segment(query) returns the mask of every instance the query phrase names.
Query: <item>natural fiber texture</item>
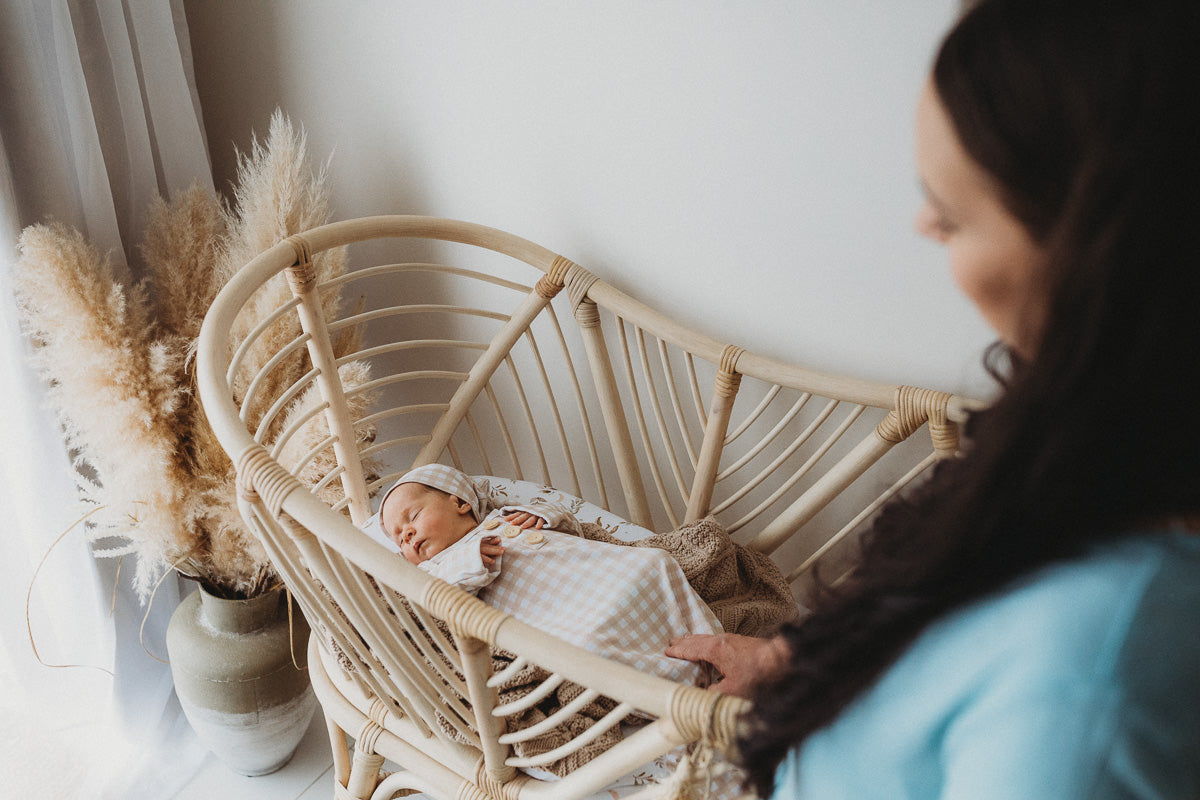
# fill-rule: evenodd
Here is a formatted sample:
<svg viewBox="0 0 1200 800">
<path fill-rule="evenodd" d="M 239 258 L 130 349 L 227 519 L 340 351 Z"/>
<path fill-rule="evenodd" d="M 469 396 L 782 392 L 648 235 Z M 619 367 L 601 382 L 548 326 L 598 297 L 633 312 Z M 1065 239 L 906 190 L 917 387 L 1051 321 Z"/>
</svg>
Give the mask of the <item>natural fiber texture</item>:
<svg viewBox="0 0 1200 800">
<path fill-rule="evenodd" d="M 928 420 L 931 424 L 931 433 L 938 449 L 955 449 L 957 445 L 957 427 L 947 423 L 947 407 L 952 395 L 937 391 L 901 385 L 895 391 L 895 407 L 877 427 L 878 434 L 887 441 L 894 443 L 902 442 Z"/>
<path fill-rule="evenodd" d="M 719 368 L 714 383 L 714 393 L 726 397 L 736 397 L 741 380 L 741 376 L 736 369 L 738 359 L 746 349 L 732 345 L 727 345 L 723 350 L 719 364 Z"/>
<path fill-rule="evenodd" d="M 585 301 L 589 290 L 600 278 L 577 264 L 571 263 L 564 278 L 564 283 L 568 290 L 570 305 L 574 311 L 578 314 L 580 304 Z M 593 312 L 596 306 L 592 302 Z"/>
<path fill-rule="evenodd" d="M 271 459 L 264 448 L 255 447 L 248 450 L 239 460 L 237 467 L 239 492 L 243 498 L 252 501 L 259 497 L 272 516 L 278 517 L 287 495 L 301 486 L 300 482 L 293 475 Z"/>
<path fill-rule="evenodd" d="M 59 413 L 68 447 L 77 452 L 80 490 L 95 505 L 118 509 L 136 521 L 140 547 L 111 548 L 112 555 L 139 552 L 138 589 L 147 594 L 162 562 L 187 553 L 196 542 L 189 539 L 176 549 L 177 530 L 196 518 L 189 491 L 193 484 L 181 455 L 179 431 L 184 423 L 187 386 L 180 381 L 187 346 L 180 335 L 159 336 L 145 284 L 134 285 L 76 231 L 58 223 L 28 227 L 19 240 L 21 258 L 14 273 L 14 286 L 25 331 L 34 341 L 33 364 L 48 380 L 48 397 Z M 98 537 L 123 530 L 119 514 L 92 517 Z"/>
<path fill-rule="evenodd" d="M 464 592 L 443 581 L 435 579 L 427 587 L 422 598 L 422 603 L 427 609 L 441 620 L 445 620 L 448 630 L 454 633 L 468 635 L 490 644 L 494 643 L 499 627 L 507 617 L 502 613 Z"/>
<path fill-rule="evenodd" d="M 518 800 L 522 787 L 531 780 L 527 776 L 519 775 L 513 779 L 502 784 L 497 781 L 487 772 L 485 764 L 481 761 L 476 771 L 475 784 L 483 792 L 482 797 L 488 800 Z"/>
<path fill-rule="evenodd" d="M 343 481 L 357 494 L 378 492 L 411 465 L 443 460 L 469 472 L 499 473 L 565 487 L 577 497 L 576 518 L 603 521 L 611 533 L 627 539 L 712 513 L 760 551 L 737 549 L 710 519 L 632 546 L 594 548 L 615 561 L 668 561 L 637 546 L 672 551 L 730 632 L 766 633 L 796 612 L 789 588 L 763 551 L 779 552 L 783 571 L 807 583 L 810 569 L 837 540 L 852 542 L 878 505 L 916 479 L 931 463 L 927 439 L 896 450 L 874 428 L 888 410 L 903 406 L 882 429 L 895 439 L 928 420 L 938 442 L 939 410 L 914 393 L 898 405 L 893 385 L 824 373 L 725 344 L 738 338 L 711 338 L 638 301 L 547 249 L 502 232 L 458 220 L 382 215 L 305 232 L 298 242 L 300 262 L 320 243 L 398 239 L 399 255 L 381 241 L 355 251 L 375 260 L 337 284 L 370 294 L 369 311 L 326 320 L 334 332 L 362 325 L 372 346 L 334 360 L 340 365 L 356 357 L 373 364 L 381 407 L 370 409 L 379 433 L 357 449 L 386 463 L 388 477 L 362 478 L 358 457 L 338 444 L 343 462 L 324 467 L 325 481 Z M 331 509 L 293 503 L 306 529 L 285 514 L 260 530 L 278 541 L 281 563 L 315 625 L 340 645 L 349 681 L 313 680 L 329 719 L 339 775 L 350 772 L 357 796 L 369 796 L 379 777 L 370 767 L 349 766 L 344 735 L 359 736 L 365 704 L 382 703 L 407 722 L 390 721 L 373 746 L 411 774 L 395 782 L 444 798 L 497 794 L 473 773 L 481 755 L 500 781 L 510 773 L 500 765 L 509 742 L 530 772 L 593 733 L 639 711 L 663 719 L 612 760 L 592 760 L 620 737 L 616 729 L 550 769 L 564 775 L 589 761 L 595 784 L 618 778 L 622 764 L 655 761 L 655 771 L 679 754 L 670 742 L 689 742 L 692 756 L 671 789 L 678 797 L 697 795 L 726 775 L 716 753 L 731 724 L 697 699 L 671 705 L 672 688 L 654 677 L 563 645 L 562 653 L 532 619 L 495 616 L 513 610 L 484 598 L 473 604 L 451 586 L 417 594 L 429 581 L 376 548 L 375 565 L 337 551 L 350 532 Z M 267 293 L 272 271 L 260 260 L 258 281 L 233 287 L 213 311 L 223 334 L 256 290 Z M 350 430 L 336 384 L 325 340 L 317 322 L 312 348 L 338 429 Z M 213 370 L 211 389 L 239 404 L 269 448 L 274 426 L 260 426 L 256 402 L 243 403 L 244 374 L 233 381 Z M 412 604 L 383 587 L 377 596 L 365 576 L 389 563 Z M 468 759 L 438 757 L 425 743 L 454 737 L 461 736 Z M 245 449 L 234 408 L 217 406 L 235 454 Z M 301 415 L 279 421 L 292 430 L 325 408 L 314 392 Z M 204 359 L 212 365 L 232 343 L 223 336 L 206 339 Z M 303 570 L 306 562 L 338 599 L 344 620 Z M 301 474 L 308 457 L 300 447 L 287 455 L 287 470 Z M 540 609 L 558 610 L 552 589 L 531 596 Z M 676 598 L 686 577 L 672 563 L 673 589 L 654 600 Z M 527 727 L 574 714 L 564 730 Z M 961 419 L 964 398 L 950 398 L 945 418 Z M 506 734 L 500 745 L 493 701 L 499 699 Z M 561 572 L 574 600 L 581 596 L 569 566 Z M 529 786 L 529 793 L 557 797 L 554 785 Z M 502 272 L 488 270 L 493 252 L 505 255 Z M 608 522 L 609 507 L 618 508 L 630 522 Z M 296 248 L 284 245 L 277 266 L 297 256 Z M 488 640 L 503 642 L 511 652 L 484 649 Z M 603 690 L 610 698 L 576 710 Z M 244 316 L 262 322 L 265 314 L 251 307 Z M 540 733 L 539 740 L 516 743 L 522 735 Z M 529 664 L 553 666 L 556 677 Z M 366 498 L 354 497 L 356 518 Z M 425 263 L 446 255 L 456 263 Z M 712 695 L 693 687 L 692 699 Z M 486 686 L 489 673 L 504 686 Z"/>
<path fill-rule="evenodd" d="M 675 690 L 670 699 L 671 717 L 680 733 L 685 739 L 708 742 L 723 749 L 732 746 L 736 727 L 736 708 L 740 707 L 740 703 L 731 704 L 728 697 L 722 694 L 706 692 L 688 687 L 680 687 Z"/>
<path fill-rule="evenodd" d="M 762 636 L 797 614 L 797 608 L 779 568 L 767 557 L 733 542 L 722 526 L 710 517 L 675 530 L 632 542 L 616 539 L 598 524 L 581 523 L 584 538 L 625 546 L 664 549 L 679 562 L 691 586 L 713 610 L 726 632 Z M 602 696 L 587 705 L 560 726 L 543 735 L 513 745 L 514 753 L 522 758 L 540 755 L 567 743 L 615 708 L 616 703 Z M 510 732 L 534 726 L 579 696 L 584 689 L 566 681 L 540 703 L 505 720 Z M 577 751 L 541 768 L 560 777 L 571 773 L 622 740 L 619 728 L 613 728 Z M 517 701 L 535 691 L 551 674 L 531 663 L 498 686 L 500 705 Z M 501 671 L 515 661 L 515 655 L 493 647 L 493 673 Z M 358 667 L 334 644 L 333 649 L 344 669 L 353 670 Z M 482 603 L 442 583 L 445 593 L 454 594 L 475 605 Z M 447 721 L 440 720 L 444 732 L 465 742 Z M 409 607 L 405 599 L 392 592 L 393 604 L 408 611 Z M 441 632 L 453 640 L 451 625 L 439 624 Z M 717 741 L 727 738 L 730 731 L 719 731 Z M 707 706 L 695 713 L 708 714 Z"/>
<path fill-rule="evenodd" d="M 291 234 L 328 221 L 324 173 L 314 174 L 308 163 L 303 137 L 280 112 L 274 115 L 267 140 L 240 159 L 235 208 L 224 208 L 215 194 L 196 186 L 168 200 L 158 199 L 149 206 L 142 248 L 147 278 L 138 283 L 67 225 L 55 224 L 29 226 L 22 234 L 13 282 L 23 327 L 35 344 L 33 362 L 43 376 L 78 467 L 80 495 L 85 504 L 100 511 L 89 519 L 89 536 L 103 543 L 92 551 L 99 556 L 137 555 L 135 585 L 144 600 L 158 577 L 173 567 L 202 581 L 215 595 L 251 596 L 278 581 L 261 544 L 251 535 L 237 511 L 235 470 L 199 407 L 191 352 L 206 309 L 232 274 L 259 253 Z M 261 395 L 274 398 L 308 370 L 308 355 L 299 349 L 269 374 Z M 273 326 L 263 341 L 250 348 L 245 362 L 257 371 L 299 329 L 294 319 Z M 265 314 L 291 297 L 281 275 L 260 294 L 255 314 Z M 344 272 L 345 254 L 334 250 L 314 258 L 320 279 Z M 321 442 L 329 436 L 322 414 L 304 427 L 304 443 Z M 342 380 L 350 391 L 368 379 L 365 365 L 344 366 Z M 327 471 L 331 458 L 322 453 L 299 477 L 316 481 L 315 470 Z M 258 317 L 235 330 L 228 346 L 237 347 Z M 337 342 L 341 353 L 357 347 L 355 329 Z M 249 423 L 256 427 L 266 406 L 251 401 Z M 267 440 L 284 428 L 282 418 L 269 428 Z M 246 369 L 239 373 L 239 392 L 248 384 Z M 324 300 L 330 310 L 339 302 L 335 292 Z M 351 410 L 361 413 L 370 398 L 362 398 Z M 315 402 L 306 394 L 300 405 Z"/>
<path fill-rule="evenodd" d="M 798 610 L 781 572 L 769 558 L 733 542 L 723 527 L 712 518 L 706 518 L 675 530 L 632 542 L 616 539 L 598 524 L 582 523 L 583 538 L 634 547 L 650 547 L 665 550 L 679 562 L 691 586 L 712 609 L 727 632 L 753 636 L 762 635 L 795 616 Z M 517 756 L 526 757 L 546 752 L 564 744 L 614 708 L 616 704 L 605 698 L 599 698 L 579 712 L 566 725 L 527 742 L 514 744 Z M 508 718 L 509 730 L 519 730 L 536 724 L 578 696 L 583 689 L 569 682 L 559 687 L 547 700 L 516 718 Z M 614 727 L 581 750 L 543 768 L 556 775 L 565 776 L 622 740 L 620 730 Z M 549 675 L 538 667 L 527 667 L 500 687 L 500 704 L 512 702 L 530 693 Z M 495 668 L 500 669 L 512 661 L 511 655 L 494 652 Z"/>
<path fill-rule="evenodd" d="M 651 547 L 668 551 L 679 563 L 689 583 L 711 608 L 726 632 L 758 636 L 794 618 L 799 612 L 787 583 L 777 565 L 767 556 L 736 543 L 714 518 L 708 517 L 674 530 L 631 542 L 616 539 L 601 526 L 588 523 L 582 525 L 584 538 L 636 547 Z"/>
<path fill-rule="evenodd" d="M 238 178 L 232 207 L 224 210 L 230 234 L 222 241 L 218 257 L 218 270 L 225 280 L 263 251 L 281 241 L 328 221 L 329 211 L 325 165 L 315 171 L 308 157 L 305 134 L 293 127 L 288 118 L 278 111 L 271 118 L 265 145 L 255 140 L 249 153 L 238 155 Z M 234 380 L 234 394 L 241 407 L 249 382 L 284 345 L 302 334 L 296 316 L 286 315 L 267 330 L 260 345 L 249 352 Z M 229 341 L 241 343 L 258 323 L 294 297 L 285 274 L 278 274 L 264 284 L 237 318 Z M 268 406 L 281 393 L 274 388 L 290 386 L 302 377 L 308 365 L 306 357 L 287 359 L 270 372 L 270 386 L 246 402 L 248 422 L 253 430 Z M 312 255 L 314 278 L 319 283 L 345 274 L 347 262 L 344 248 L 337 248 Z M 341 301 L 336 292 L 321 298 L 326 319 L 337 319 Z M 334 343 L 337 356 L 357 348 L 356 342 Z M 273 426 L 270 433 L 276 433 L 281 427 Z"/>
<path fill-rule="evenodd" d="M 313 414 L 313 410 L 324 405 L 318 386 L 312 385 L 291 404 L 280 428 L 286 431 L 298 425 L 296 432 L 284 444 L 277 456 L 278 463 L 292 473 L 306 486 L 314 487 L 338 465 L 332 444 L 328 444 L 329 426 L 324 411 Z M 366 384 L 371 378 L 369 366 L 362 361 L 350 361 L 338 368 L 339 379 L 348 392 Z M 377 393 L 358 391 L 346 396 L 351 415 L 355 419 L 362 419 L 369 413 L 377 397 Z M 331 506 L 345 497 L 340 482 L 335 481 L 316 491 L 317 496 Z M 369 429 L 357 429 L 356 433 L 359 449 L 375 434 Z M 366 459 L 364 464 L 367 480 L 374 480 L 376 464 L 370 459 Z"/>
<path fill-rule="evenodd" d="M 315 283 L 316 273 L 312 258 L 311 247 L 303 235 L 296 234 L 288 237 L 287 241 L 291 244 L 296 254 L 296 263 L 286 269 L 285 274 L 293 293 L 299 296 L 306 292 Z"/>
</svg>

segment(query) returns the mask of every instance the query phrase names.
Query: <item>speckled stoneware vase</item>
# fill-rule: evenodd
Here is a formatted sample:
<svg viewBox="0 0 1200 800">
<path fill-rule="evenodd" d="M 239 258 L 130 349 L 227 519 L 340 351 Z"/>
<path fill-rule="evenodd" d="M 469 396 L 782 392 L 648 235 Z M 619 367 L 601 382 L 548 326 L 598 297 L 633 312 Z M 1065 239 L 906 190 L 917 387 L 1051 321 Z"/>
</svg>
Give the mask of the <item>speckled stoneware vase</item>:
<svg viewBox="0 0 1200 800">
<path fill-rule="evenodd" d="M 233 771 L 248 776 L 266 775 L 283 767 L 293 755 L 310 722 L 316 703 L 307 672 L 305 660 L 309 628 L 299 611 L 293 612 L 290 636 L 285 592 L 278 589 L 247 600 L 224 600 L 200 589 L 185 598 L 171 618 L 167 633 L 167 647 L 177 694 L 190 724 L 204 744 Z"/>
</svg>

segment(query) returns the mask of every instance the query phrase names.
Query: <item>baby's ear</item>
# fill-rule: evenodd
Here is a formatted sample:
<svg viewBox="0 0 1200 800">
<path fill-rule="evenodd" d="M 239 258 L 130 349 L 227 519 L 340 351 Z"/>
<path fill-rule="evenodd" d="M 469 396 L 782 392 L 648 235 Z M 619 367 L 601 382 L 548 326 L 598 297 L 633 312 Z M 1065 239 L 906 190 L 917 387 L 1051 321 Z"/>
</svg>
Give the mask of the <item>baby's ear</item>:
<svg viewBox="0 0 1200 800">
<path fill-rule="evenodd" d="M 455 497 L 458 504 L 457 510 L 460 515 L 465 514 L 474 514 L 471 504 L 461 498 Z"/>
</svg>

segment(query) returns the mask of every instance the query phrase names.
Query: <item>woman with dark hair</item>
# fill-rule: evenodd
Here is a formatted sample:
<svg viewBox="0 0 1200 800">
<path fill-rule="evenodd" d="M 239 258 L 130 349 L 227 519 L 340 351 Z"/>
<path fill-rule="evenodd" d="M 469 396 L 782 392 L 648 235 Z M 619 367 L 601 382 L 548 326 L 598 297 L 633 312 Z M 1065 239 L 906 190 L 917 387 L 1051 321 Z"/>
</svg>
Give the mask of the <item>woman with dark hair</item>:
<svg viewBox="0 0 1200 800">
<path fill-rule="evenodd" d="M 667 654 L 711 662 L 726 678 L 717 688 L 747 694 L 755 701 L 740 739 L 740 758 L 760 795 L 781 798 L 1197 798 L 1200 787 L 1200 356 L 1200 3 L 1166 0 L 984 0 L 972 4 L 943 42 L 917 111 L 917 162 L 927 200 L 916 221 L 919 231 L 946 245 L 955 280 L 1000 337 L 988 362 L 1007 371 L 1003 395 L 970 422 L 964 455 L 940 465 L 927 484 L 882 512 L 862 542 L 861 558 L 850 580 L 825 590 L 812 614 L 771 640 L 695 636 L 675 643 Z"/>
</svg>

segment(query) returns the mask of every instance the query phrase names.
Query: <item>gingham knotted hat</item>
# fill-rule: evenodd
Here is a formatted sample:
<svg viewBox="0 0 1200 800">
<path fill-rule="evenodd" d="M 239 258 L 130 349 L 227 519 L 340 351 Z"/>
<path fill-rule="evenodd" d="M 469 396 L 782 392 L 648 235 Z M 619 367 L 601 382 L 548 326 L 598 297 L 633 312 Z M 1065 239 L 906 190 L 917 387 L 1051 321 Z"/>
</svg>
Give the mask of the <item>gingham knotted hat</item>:
<svg viewBox="0 0 1200 800">
<path fill-rule="evenodd" d="M 407 483 L 416 483 L 444 491 L 469 504 L 477 522 L 482 519 L 483 502 L 469 477 L 456 468 L 434 463 L 415 468 L 402 476 L 383 494 L 379 507 L 381 513 L 388 496 L 398 487 Z"/>
</svg>

